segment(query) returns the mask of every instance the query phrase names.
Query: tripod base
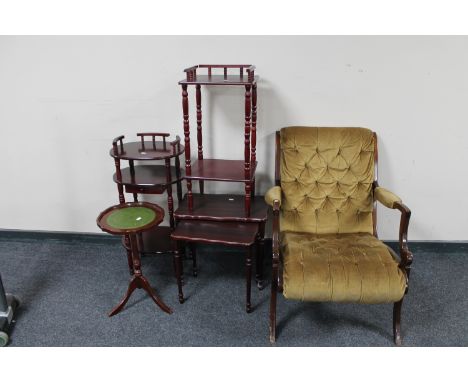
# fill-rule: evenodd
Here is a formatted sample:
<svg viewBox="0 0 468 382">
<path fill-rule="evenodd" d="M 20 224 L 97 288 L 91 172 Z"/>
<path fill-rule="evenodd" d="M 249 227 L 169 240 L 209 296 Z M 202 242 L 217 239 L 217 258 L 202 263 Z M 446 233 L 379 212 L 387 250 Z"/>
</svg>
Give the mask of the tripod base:
<svg viewBox="0 0 468 382">
<path fill-rule="evenodd" d="M 160 309 L 169 314 L 172 314 L 172 310 L 157 296 L 147 280 L 144 276 L 140 275 L 134 275 L 131 280 L 126 293 L 124 297 L 120 303 L 109 313 L 109 317 L 115 315 L 121 311 L 125 306 L 134 290 L 138 288 L 143 289 L 147 292 L 152 299 L 160 308 Z"/>
</svg>

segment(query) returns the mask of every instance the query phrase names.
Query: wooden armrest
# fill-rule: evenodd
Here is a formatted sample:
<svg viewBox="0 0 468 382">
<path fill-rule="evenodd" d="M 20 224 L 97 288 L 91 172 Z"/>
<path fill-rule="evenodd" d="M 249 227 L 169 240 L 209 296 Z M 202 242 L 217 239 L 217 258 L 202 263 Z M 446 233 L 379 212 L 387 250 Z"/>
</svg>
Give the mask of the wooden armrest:
<svg viewBox="0 0 468 382">
<path fill-rule="evenodd" d="M 397 196 L 397 195 L 386 189 L 382 187 L 378 186 L 377 185 L 374 189 L 374 198 L 381 203 L 387 207 L 392 209 L 397 208 L 393 205 L 397 202 L 401 202 L 401 198 Z"/>
</svg>

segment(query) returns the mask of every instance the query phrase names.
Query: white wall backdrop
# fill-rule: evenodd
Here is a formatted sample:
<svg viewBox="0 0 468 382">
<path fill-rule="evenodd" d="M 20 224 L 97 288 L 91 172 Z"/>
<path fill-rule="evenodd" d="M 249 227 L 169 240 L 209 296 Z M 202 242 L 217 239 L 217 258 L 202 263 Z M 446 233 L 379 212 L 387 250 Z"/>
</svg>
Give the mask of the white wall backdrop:
<svg viewBox="0 0 468 382">
<path fill-rule="evenodd" d="M 352 37 L 342 36 L 280 37 L 207 37 L 33 36 L 17 37 L 1 36 L 0 41 L 0 108 L 1 166 L 0 227 L 12 229 L 99 232 L 94 220 L 100 211 L 118 201 L 116 187 L 112 180 L 114 165 L 109 153 L 112 139 L 121 134 L 132 140 L 139 131 L 162 131 L 183 135 L 180 85 L 176 84 L 183 76 L 183 68 L 201 63 L 254 63 L 260 77 L 258 107 L 258 193 L 264 193 L 273 183 L 274 131 L 287 125 L 361 126 L 373 129 L 379 136 L 380 184 L 396 192 L 413 211 L 409 235 L 414 240 L 468 240 L 468 107 L 468 37 Z M 203 94 L 204 137 L 206 157 L 243 158 L 243 91 L 239 88 L 204 88 Z M 382 239 L 397 239 L 399 214 L 379 206 L 379 232 Z M 190 88 L 191 128 L 195 132 L 194 91 Z M 208 191 L 224 191 L 233 185 L 210 184 Z M 159 196 L 150 200 L 165 202 Z"/>
</svg>

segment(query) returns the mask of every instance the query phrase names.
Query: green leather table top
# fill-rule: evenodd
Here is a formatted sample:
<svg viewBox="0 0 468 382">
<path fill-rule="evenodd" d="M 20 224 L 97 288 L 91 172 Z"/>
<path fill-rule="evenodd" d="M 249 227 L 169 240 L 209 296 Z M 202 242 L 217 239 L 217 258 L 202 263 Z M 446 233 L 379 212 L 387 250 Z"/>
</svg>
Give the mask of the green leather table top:
<svg viewBox="0 0 468 382">
<path fill-rule="evenodd" d="M 145 226 L 153 221 L 156 217 L 156 213 L 149 208 L 145 207 L 127 207 L 129 208 L 117 209 L 110 213 L 107 218 L 107 223 L 110 227 L 118 229 L 134 229 Z"/>
</svg>

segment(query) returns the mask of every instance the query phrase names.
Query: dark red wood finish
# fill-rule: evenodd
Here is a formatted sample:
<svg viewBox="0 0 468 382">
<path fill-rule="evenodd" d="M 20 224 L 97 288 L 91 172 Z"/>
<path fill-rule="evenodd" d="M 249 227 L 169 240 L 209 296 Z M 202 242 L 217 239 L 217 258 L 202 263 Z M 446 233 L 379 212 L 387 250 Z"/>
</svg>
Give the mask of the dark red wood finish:
<svg viewBox="0 0 468 382">
<path fill-rule="evenodd" d="M 253 178 L 246 178 L 245 162 L 241 160 L 208 159 L 196 160 L 191 167 L 191 175 L 186 177 L 186 179 L 199 180 L 207 180 L 233 182 L 243 182 L 250 183 Z M 253 167 L 254 172 L 256 167 L 256 163 Z"/>
<path fill-rule="evenodd" d="M 182 98 L 185 144 L 186 171 L 188 202 L 189 208 L 193 209 L 192 179 L 198 179 L 200 184 L 200 193 L 204 194 L 204 180 L 245 182 L 245 202 L 244 209 L 246 218 L 250 215 L 251 199 L 255 191 L 256 146 L 257 93 L 255 72 L 255 67 L 251 65 L 198 65 L 185 69 L 186 78 L 178 83 L 182 86 Z M 216 163 L 218 159 L 203 159 L 201 97 L 201 85 L 245 85 L 245 117 L 243 174 L 238 171 L 237 167 L 240 161 L 233 161 L 229 165 L 226 160 Z M 198 162 L 192 167 L 190 153 L 190 134 L 187 85 L 195 85 L 196 90 Z M 197 73 L 198 69 L 207 69 L 207 75 L 201 75 Z M 223 75 L 214 75 L 213 71 L 223 69 Z M 238 70 L 238 74 L 228 74 L 228 70 Z"/>
<path fill-rule="evenodd" d="M 124 136 L 119 136 L 113 140 L 113 147 L 109 154 L 114 158 L 116 169 L 113 179 L 117 184 L 119 195 L 119 203 L 125 203 L 124 191 L 133 194 L 134 201 L 138 201 L 138 194 L 160 194 L 166 191 L 168 199 L 168 209 L 171 228 L 174 228 L 172 184 L 176 184 L 177 188 L 177 195 L 180 202 L 182 195 L 182 173 L 180 167 L 179 157 L 184 151 L 184 146 L 180 144 L 180 138 L 177 136 L 175 140 L 170 142 L 165 141 L 171 135 L 167 133 L 138 133 L 139 142 L 133 142 L 123 143 Z M 134 160 L 145 161 L 149 161 L 164 160 L 164 165 L 134 165 Z M 130 266 L 130 244 L 128 238 L 125 238 L 125 244 Z M 120 160 L 128 160 L 129 164 L 128 168 L 121 169 Z M 175 165 L 171 166 L 171 159 L 175 157 Z M 154 252 L 158 253 L 162 251 L 155 247 Z M 162 137 L 162 141 L 156 140 Z M 151 140 L 144 140 L 149 137 Z"/>
<path fill-rule="evenodd" d="M 232 246 L 248 247 L 255 244 L 259 227 L 256 223 L 223 222 L 207 221 L 194 221 L 184 220 L 178 222 L 177 226 L 171 234 L 171 238 L 175 240 L 187 242 L 194 242 L 210 244 L 218 244 Z"/>
<path fill-rule="evenodd" d="M 262 197 L 255 197 L 256 145 L 257 99 L 257 87 L 254 67 L 250 65 L 198 65 L 185 69 L 186 78 L 178 83 L 182 86 L 182 101 L 185 150 L 185 176 L 187 183 L 187 193 L 174 214 L 177 226 L 171 237 L 177 242 L 193 243 L 189 245 L 196 269 L 196 252 L 195 243 L 211 243 L 250 247 L 257 243 L 256 279 L 258 287 L 262 287 L 263 266 L 262 268 L 265 227 L 268 208 Z M 202 103 L 201 85 L 239 85 L 245 87 L 244 144 L 244 160 L 206 159 L 203 154 Z M 195 85 L 197 128 L 197 160 L 192 164 L 190 150 L 190 133 L 188 99 L 188 85 Z M 245 195 L 204 195 L 204 181 L 243 182 L 245 187 Z M 251 275 L 252 269 L 251 250 L 246 257 L 246 275 Z M 200 194 L 193 193 L 192 184 L 194 180 L 198 180 L 200 185 Z M 179 255 L 173 259 L 176 263 L 181 262 L 176 267 L 182 278 L 182 264 Z M 182 287 L 179 279 L 179 301 L 183 301 Z M 250 298 L 249 296 L 246 310 L 250 311 Z M 250 283 L 247 293 L 250 297 Z M 200 75 L 200 70 L 206 73 Z"/>
<path fill-rule="evenodd" d="M 177 226 L 170 236 L 175 242 L 216 244 L 243 247 L 246 251 L 246 258 L 245 262 L 246 276 L 246 310 L 248 314 L 252 311 L 251 304 L 252 255 L 252 248 L 257 243 L 259 235 L 259 224 L 254 223 L 224 222 L 185 220 L 178 222 Z M 184 302 L 181 274 L 183 265 L 179 254 L 175 257 L 177 273 L 177 279 L 179 294 L 179 302 Z"/>
<path fill-rule="evenodd" d="M 185 159 L 186 177 L 187 191 L 189 207 L 191 209 L 193 205 L 192 187 L 191 174 L 192 176 L 191 167 L 191 161 L 190 138 L 189 113 L 188 106 L 188 98 L 187 85 L 183 83 L 182 88 L 182 95 L 183 117 L 183 121 L 185 149 Z"/>
<path fill-rule="evenodd" d="M 242 195 L 220 194 L 194 194 L 194 206 L 191 211 L 188 205 L 188 198 L 187 196 L 182 200 L 174 214 L 176 220 L 199 220 L 228 221 L 265 223 L 268 216 L 268 207 L 262 196 L 256 196 L 252 200 L 250 217 L 246 217 L 244 211 L 244 198 Z"/>
<path fill-rule="evenodd" d="M 202 132 L 202 122 L 201 99 L 201 87 L 198 83 L 196 86 L 196 97 L 197 119 L 197 136 L 198 150 L 197 152 L 198 156 L 198 160 L 203 160 L 203 155 Z M 199 184 L 199 189 L 201 194 L 205 193 L 204 192 L 204 181 L 200 179 Z"/>
<path fill-rule="evenodd" d="M 165 312 L 171 314 L 172 310 L 158 297 L 149 283 L 142 273 L 141 266 L 140 251 L 138 247 L 137 234 L 150 229 L 160 224 L 164 216 L 164 210 L 157 205 L 145 202 L 135 202 L 131 203 L 126 203 L 113 206 L 101 212 L 96 221 L 98 226 L 104 231 L 116 235 L 125 235 L 128 239 L 132 262 L 131 264 L 132 276 L 126 293 L 124 297 L 120 302 L 109 314 L 110 317 L 120 312 L 128 301 L 131 295 L 136 288 L 140 288 L 144 289 L 158 306 Z M 112 211 L 130 207 L 145 207 L 154 211 L 156 215 L 155 219 L 143 227 L 132 229 L 120 229 L 107 225 L 107 218 Z"/>
</svg>

